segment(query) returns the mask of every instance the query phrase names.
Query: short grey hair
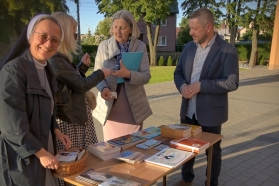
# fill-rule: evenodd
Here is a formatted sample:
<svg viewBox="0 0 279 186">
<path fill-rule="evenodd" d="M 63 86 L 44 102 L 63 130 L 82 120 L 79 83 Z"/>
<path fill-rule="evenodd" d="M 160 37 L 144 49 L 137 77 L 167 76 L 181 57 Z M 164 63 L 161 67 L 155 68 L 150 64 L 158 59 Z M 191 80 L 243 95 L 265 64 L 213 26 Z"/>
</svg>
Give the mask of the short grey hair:
<svg viewBox="0 0 279 186">
<path fill-rule="evenodd" d="M 190 15 L 189 19 L 192 19 L 197 18 L 201 24 L 202 23 L 204 25 L 209 24 L 207 23 L 211 23 L 214 27 L 214 17 L 212 13 L 209 9 L 205 8 L 201 8 L 196 10 Z"/>
<path fill-rule="evenodd" d="M 132 31 L 130 38 L 132 40 L 136 39 L 140 36 L 140 32 L 134 17 L 129 11 L 125 10 L 121 10 L 117 12 L 113 15 L 112 20 L 110 31 L 110 34 L 113 35 L 113 29 L 112 27 L 113 23 L 116 19 L 120 19 L 120 18 L 125 20 L 128 24 L 130 27 Z"/>
</svg>

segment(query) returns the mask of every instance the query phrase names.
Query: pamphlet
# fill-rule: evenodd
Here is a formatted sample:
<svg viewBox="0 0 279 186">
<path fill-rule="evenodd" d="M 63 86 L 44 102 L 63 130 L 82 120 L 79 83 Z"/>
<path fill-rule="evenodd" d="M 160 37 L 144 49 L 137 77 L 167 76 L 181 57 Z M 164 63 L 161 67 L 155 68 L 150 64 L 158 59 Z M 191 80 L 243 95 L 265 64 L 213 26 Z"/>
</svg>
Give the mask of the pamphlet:
<svg viewBox="0 0 279 186">
<path fill-rule="evenodd" d="M 78 150 L 68 151 L 64 150 L 66 151 L 59 151 L 58 155 L 57 153 L 55 157 L 59 162 L 71 162 L 76 160 L 80 151 Z"/>
</svg>

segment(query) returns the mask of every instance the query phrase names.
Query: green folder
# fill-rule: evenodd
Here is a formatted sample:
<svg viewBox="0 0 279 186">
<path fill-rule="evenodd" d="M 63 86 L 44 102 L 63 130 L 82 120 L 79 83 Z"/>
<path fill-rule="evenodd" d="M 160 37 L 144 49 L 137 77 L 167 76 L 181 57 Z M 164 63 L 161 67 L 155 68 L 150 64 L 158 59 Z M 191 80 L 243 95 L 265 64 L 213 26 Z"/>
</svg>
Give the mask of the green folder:
<svg viewBox="0 0 279 186">
<path fill-rule="evenodd" d="M 136 71 L 138 71 L 142 60 L 143 55 L 143 51 L 141 52 L 126 52 L 122 53 L 122 62 L 125 67 L 129 70 Z M 124 79 L 122 78 L 118 78 L 117 83 L 123 83 L 124 81 Z"/>
</svg>

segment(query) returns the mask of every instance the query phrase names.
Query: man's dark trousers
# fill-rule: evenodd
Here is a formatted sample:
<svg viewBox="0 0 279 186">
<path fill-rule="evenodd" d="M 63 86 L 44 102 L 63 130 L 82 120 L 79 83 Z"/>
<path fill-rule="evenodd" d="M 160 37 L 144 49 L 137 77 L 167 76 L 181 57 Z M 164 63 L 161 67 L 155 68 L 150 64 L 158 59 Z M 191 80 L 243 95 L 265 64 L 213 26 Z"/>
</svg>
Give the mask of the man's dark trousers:
<svg viewBox="0 0 279 186">
<path fill-rule="evenodd" d="M 221 140 L 220 140 L 213 145 L 212 159 L 211 174 L 210 186 L 217 186 L 218 184 L 218 178 L 220 174 L 221 170 L 222 157 L 221 156 Z M 195 161 L 195 157 L 193 158 L 182 165 L 182 179 L 186 182 L 192 182 L 194 178 L 195 177 L 193 168 L 194 166 Z M 217 134 L 221 134 L 221 124 L 220 126 L 210 127 L 208 127 L 202 126 L 202 131 L 205 132 Z M 200 125 L 196 119 L 194 114 L 192 119 L 186 116 L 185 119 L 181 119 L 181 123 L 185 123 L 189 124 Z M 206 154 L 208 158 L 208 150 L 206 150 Z"/>
</svg>

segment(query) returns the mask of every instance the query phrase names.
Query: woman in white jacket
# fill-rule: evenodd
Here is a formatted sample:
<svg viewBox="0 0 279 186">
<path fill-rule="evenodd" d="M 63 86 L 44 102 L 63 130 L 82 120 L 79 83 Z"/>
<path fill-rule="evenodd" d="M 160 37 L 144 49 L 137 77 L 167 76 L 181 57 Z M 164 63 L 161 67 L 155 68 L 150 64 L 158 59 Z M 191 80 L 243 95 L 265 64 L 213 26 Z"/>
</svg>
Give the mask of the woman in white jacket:
<svg viewBox="0 0 279 186">
<path fill-rule="evenodd" d="M 111 75 L 96 86 L 99 91 L 97 98 L 97 106 L 92 115 L 103 125 L 104 141 L 141 130 L 145 119 L 152 114 L 152 112 L 143 86 L 148 83 L 151 77 L 150 72 L 148 55 L 146 49 L 146 45 L 141 41 L 137 39 L 139 37 L 140 33 L 139 29 L 134 18 L 130 12 L 126 10 L 122 10 L 115 13 L 112 19 L 111 32 L 112 37 L 100 43 L 95 60 L 95 70 L 104 68 L 112 68 L 119 65 L 119 69 L 114 72 L 112 71 Z M 143 51 L 143 55 L 138 72 L 137 71 L 128 70 L 121 62 L 123 52 L 138 52 Z M 112 92 L 117 92 L 117 99 L 113 99 L 110 94 Z M 124 83 L 117 83 L 117 78 L 124 78 Z"/>
</svg>

